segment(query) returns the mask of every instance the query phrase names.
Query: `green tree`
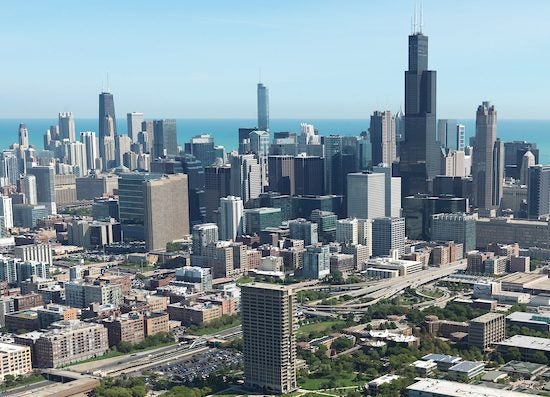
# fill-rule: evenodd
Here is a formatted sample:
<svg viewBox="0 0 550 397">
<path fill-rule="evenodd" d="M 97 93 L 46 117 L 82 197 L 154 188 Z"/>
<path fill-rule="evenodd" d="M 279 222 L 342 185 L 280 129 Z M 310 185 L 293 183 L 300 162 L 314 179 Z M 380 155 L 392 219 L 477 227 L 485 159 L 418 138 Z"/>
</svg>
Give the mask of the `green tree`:
<svg viewBox="0 0 550 397">
<path fill-rule="evenodd" d="M 537 351 L 533 353 L 531 357 L 531 361 L 537 363 L 546 365 L 547 363 L 548 365 L 548 359 L 544 352 L 540 351 Z"/>
</svg>

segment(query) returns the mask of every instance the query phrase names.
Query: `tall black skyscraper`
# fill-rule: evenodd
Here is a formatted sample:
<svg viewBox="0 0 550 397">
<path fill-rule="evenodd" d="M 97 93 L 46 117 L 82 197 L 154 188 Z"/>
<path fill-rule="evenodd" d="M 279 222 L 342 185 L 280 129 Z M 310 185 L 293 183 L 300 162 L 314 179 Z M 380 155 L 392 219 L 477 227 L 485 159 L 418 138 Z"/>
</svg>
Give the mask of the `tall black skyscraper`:
<svg viewBox="0 0 550 397">
<path fill-rule="evenodd" d="M 99 140 L 100 154 L 101 158 L 104 158 L 105 151 L 104 144 L 104 139 L 105 135 L 109 133 L 109 118 L 112 118 L 114 136 L 117 132 L 116 125 L 116 121 L 114 101 L 113 94 L 107 92 L 103 92 L 99 94 Z"/>
<path fill-rule="evenodd" d="M 428 69 L 428 37 L 423 34 L 420 26 L 414 28 L 414 33 L 409 36 L 409 42 L 408 69 L 405 73 L 405 115 L 404 119 L 405 131 L 405 141 L 401 148 L 400 172 L 402 177 L 402 195 L 406 196 L 417 193 L 427 193 L 430 188 L 430 181 L 440 172 L 439 150 L 436 138 L 436 72 Z"/>
</svg>

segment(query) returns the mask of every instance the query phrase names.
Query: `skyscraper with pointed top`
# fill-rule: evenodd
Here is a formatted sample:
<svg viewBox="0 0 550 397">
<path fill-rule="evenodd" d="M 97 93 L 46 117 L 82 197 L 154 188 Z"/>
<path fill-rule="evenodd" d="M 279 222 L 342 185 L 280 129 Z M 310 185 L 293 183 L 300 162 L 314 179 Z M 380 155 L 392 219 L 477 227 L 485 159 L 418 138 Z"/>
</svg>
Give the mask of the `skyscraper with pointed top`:
<svg viewBox="0 0 550 397">
<path fill-rule="evenodd" d="M 116 125 L 116 121 L 114 101 L 113 94 L 107 91 L 100 92 L 99 97 L 99 140 L 100 156 L 103 158 L 105 154 L 104 137 L 109 135 L 112 132 L 116 136 L 117 132 Z"/>
<path fill-rule="evenodd" d="M 260 82 L 259 82 L 257 86 L 257 102 L 258 130 L 265 131 L 269 131 L 269 89 Z"/>
<path fill-rule="evenodd" d="M 431 181 L 440 171 L 439 150 L 436 138 L 436 71 L 428 70 L 428 37 L 422 33 L 422 15 L 418 24 L 415 14 L 412 33 L 408 40 L 408 69 L 405 73 L 405 108 L 404 125 L 405 139 L 401 147 L 400 171 L 402 178 L 402 194 L 406 196 L 417 193 L 429 193 Z"/>
</svg>

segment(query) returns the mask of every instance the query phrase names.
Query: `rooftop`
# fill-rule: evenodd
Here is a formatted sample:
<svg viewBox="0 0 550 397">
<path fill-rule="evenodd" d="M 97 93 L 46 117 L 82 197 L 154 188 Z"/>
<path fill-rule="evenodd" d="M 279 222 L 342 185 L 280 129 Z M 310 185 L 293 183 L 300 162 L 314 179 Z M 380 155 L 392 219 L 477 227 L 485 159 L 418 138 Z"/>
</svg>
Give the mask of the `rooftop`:
<svg viewBox="0 0 550 397">
<path fill-rule="evenodd" d="M 500 318 L 504 318 L 503 314 L 498 313 L 494 313 L 490 312 L 475 318 L 470 321 L 472 322 L 481 323 L 485 323 Z"/>
<path fill-rule="evenodd" d="M 407 390 L 411 391 L 411 390 L 428 395 L 432 393 L 439 396 L 442 395 L 450 397 L 525 397 L 525 394 L 513 391 L 492 388 L 484 386 L 467 384 L 445 380 L 429 379 L 421 379 L 421 380 L 408 387 Z"/>
<path fill-rule="evenodd" d="M 543 314 L 524 312 L 514 312 L 506 317 L 507 320 L 514 321 L 529 323 L 534 324 L 546 325 L 550 324 L 550 314 L 545 315 Z"/>
<path fill-rule="evenodd" d="M 550 352 L 550 339 L 548 338 L 533 337 L 521 335 L 516 335 L 495 344 L 501 346 L 514 347 L 535 350 Z"/>
<path fill-rule="evenodd" d="M 431 369 L 435 368 L 437 365 L 435 362 L 430 360 L 426 361 L 420 360 L 418 360 L 414 362 L 410 365 L 416 367 L 416 368 Z"/>
<path fill-rule="evenodd" d="M 485 366 L 485 364 L 481 362 L 469 361 L 463 361 L 449 368 L 449 371 L 462 372 L 468 372 L 479 369 L 483 369 Z"/>
<path fill-rule="evenodd" d="M 543 274 L 531 273 L 522 273 L 518 272 L 514 273 L 504 276 L 498 280 L 502 283 L 518 283 L 527 284 L 544 279 L 548 278 L 548 276 Z"/>
<path fill-rule="evenodd" d="M 454 363 L 452 364 L 457 363 L 461 361 L 461 357 L 448 355 L 432 353 L 422 356 L 422 360 L 427 361 L 441 362 Z"/>
<path fill-rule="evenodd" d="M 534 373 L 544 370 L 546 366 L 542 364 L 533 363 L 529 362 L 517 361 L 510 361 L 499 369 L 499 371 L 517 373 L 524 374 L 528 374 L 530 377 Z"/>
<path fill-rule="evenodd" d="M 22 346 L 14 344 L 2 343 L 0 343 L 0 353 L 13 353 L 20 352 L 27 349 L 31 349 L 27 346 Z"/>
<path fill-rule="evenodd" d="M 387 374 L 368 382 L 369 386 L 372 385 L 378 386 L 384 384 L 390 383 L 400 378 L 400 376 L 396 375 Z"/>
</svg>

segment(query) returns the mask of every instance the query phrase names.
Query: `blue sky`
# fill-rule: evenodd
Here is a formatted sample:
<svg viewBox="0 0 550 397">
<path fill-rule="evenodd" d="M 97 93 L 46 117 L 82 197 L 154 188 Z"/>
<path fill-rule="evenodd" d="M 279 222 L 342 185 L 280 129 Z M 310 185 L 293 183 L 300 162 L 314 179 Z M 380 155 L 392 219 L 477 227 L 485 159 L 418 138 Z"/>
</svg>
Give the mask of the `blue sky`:
<svg viewBox="0 0 550 397">
<path fill-rule="evenodd" d="M 108 72 L 119 116 L 131 111 L 142 111 L 149 117 L 227 118 L 225 117 L 255 117 L 255 85 L 261 67 L 263 83 L 270 87 L 271 118 L 366 118 L 376 109 L 398 110 L 403 101 L 403 74 L 407 60 L 407 39 L 414 1 L 242 0 L 209 1 L 127 0 L 62 1 L 27 0 L 3 2 L 0 14 L 0 102 L 0 117 L 55 117 L 58 111 L 74 111 L 77 117 L 97 117 L 97 95 Z M 424 31 L 430 38 L 430 68 L 438 71 L 438 117 L 473 118 L 478 104 L 487 98 L 496 104 L 500 118 L 549 118 L 550 100 L 550 1 L 542 0 L 525 2 L 514 0 L 466 0 L 456 1 L 424 0 Z"/>
</svg>

